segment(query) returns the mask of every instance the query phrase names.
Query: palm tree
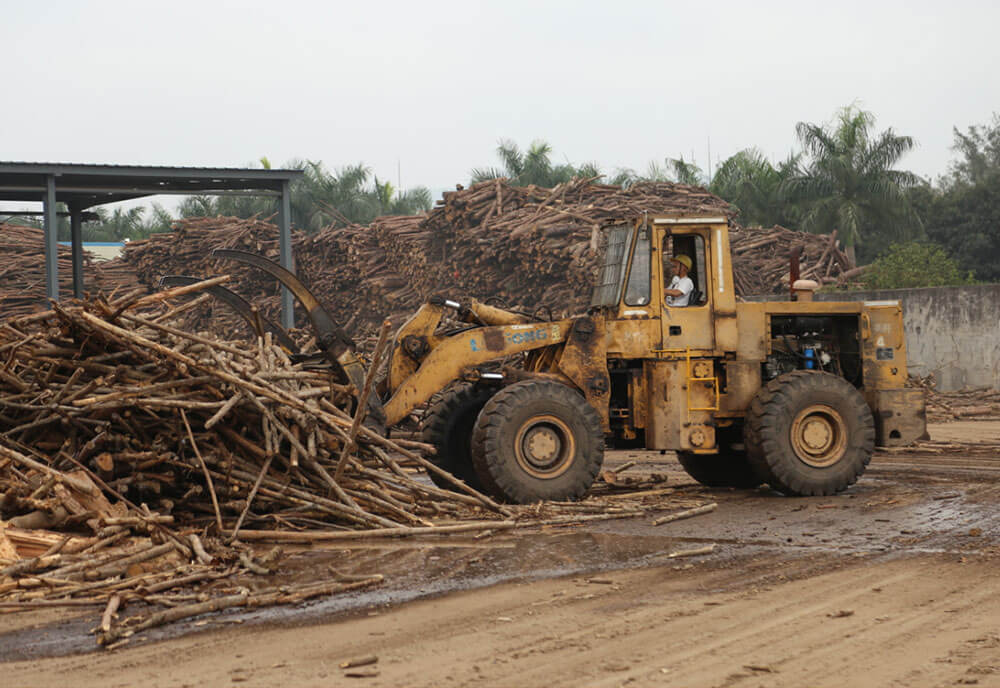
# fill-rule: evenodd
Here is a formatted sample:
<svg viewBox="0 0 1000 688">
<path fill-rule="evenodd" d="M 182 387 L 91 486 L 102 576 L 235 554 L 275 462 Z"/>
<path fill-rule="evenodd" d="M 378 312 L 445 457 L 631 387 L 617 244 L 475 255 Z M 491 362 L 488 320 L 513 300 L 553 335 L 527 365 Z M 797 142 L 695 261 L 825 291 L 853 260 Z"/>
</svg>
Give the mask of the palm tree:
<svg viewBox="0 0 1000 688">
<path fill-rule="evenodd" d="M 396 190 L 389 194 L 389 202 L 381 209 L 380 214 L 391 215 L 414 215 L 429 211 L 433 203 L 431 191 L 425 187 L 415 187 L 404 192 Z M 391 184 L 385 184 L 392 190 Z"/>
<path fill-rule="evenodd" d="M 793 155 L 775 167 L 757 148 L 748 148 L 737 153 L 725 160 L 718 168 L 709 187 L 710 191 L 739 209 L 741 221 L 745 223 L 765 226 L 777 224 L 788 226 L 795 223 L 795 208 L 782 198 L 782 186 L 794 171 L 799 160 L 800 155 Z"/>
<path fill-rule="evenodd" d="M 291 190 L 292 219 L 297 226 L 307 231 L 315 231 L 325 226 L 346 220 L 353 222 L 366 223 L 375 216 L 373 209 L 374 201 L 366 187 L 372 173 L 371 169 L 362 163 L 346 166 L 333 173 L 328 172 L 321 161 L 293 161 L 292 165 L 304 171 L 303 179 L 293 182 Z"/>
<path fill-rule="evenodd" d="M 577 167 L 568 162 L 554 165 L 551 159 L 552 146 L 543 140 L 535 140 L 526 151 L 522 151 L 517 144 L 509 140 L 501 139 L 495 152 L 503 165 L 499 167 L 474 168 L 470 173 L 471 183 L 500 178 L 507 178 L 511 184 L 518 186 L 534 185 L 544 187 L 552 187 L 576 177 L 588 178 L 601 176 L 600 170 L 596 163 L 589 162 Z"/>
<path fill-rule="evenodd" d="M 117 207 L 110 211 L 104 208 L 96 208 L 97 220 L 85 222 L 82 228 L 82 234 L 85 241 L 121 241 L 129 239 L 141 239 L 158 232 L 169 231 L 172 220 L 170 213 L 158 204 L 154 203 L 150 217 L 146 217 L 146 207 L 138 206 L 127 209 Z"/>
<path fill-rule="evenodd" d="M 291 220 L 295 226 L 308 232 L 313 232 L 330 225 L 351 223 L 368 224 L 377 216 L 387 214 L 415 214 L 429 210 L 432 204 L 431 192 L 424 187 L 416 187 L 403 193 L 398 192 L 388 183 L 383 184 L 373 177 L 372 170 L 362 163 L 345 166 L 333 172 L 328 171 L 321 161 L 305 160 L 292 160 L 285 168 L 303 170 L 303 177 L 292 182 L 290 192 Z M 183 217 L 224 215 L 245 218 L 256 216 L 267 218 L 278 213 L 277 200 L 271 197 L 235 196 L 193 196 L 185 199 L 179 206 L 179 215 Z M 267 158 L 260 158 L 260 165 L 267 170 L 271 167 Z"/>
<path fill-rule="evenodd" d="M 665 158 L 663 166 L 656 161 L 649 161 L 645 174 L 640 174 L 630 168 L 618 168 L 615 175 L 608 180 L 610 184 L 626 187 L 642 182 L 669 182 L 680 183 L 695 186 L 704 186 L 706 182 L 704 172 L 693 162 L 686 162 L 682 156 L 678 158 Z"/>
<path fill-rule="evenodd" d="M 893 169 L 899 160 L 916 145 L 912 137 L 896 135 L 891 128 L 877 135 L 872 130 L 876 119 L 871 113 L 850 105 L 839 111 L 832 125 L 822 126 L 801 121 L 795 129 L 808 159 L 805 165 L 797 164 L 794 171 L 781 187 L 785 197 L 802 205 L 801 229 L 817 233 L 829 233 L 836 228 L 852 259 L 856 247 L 875 238 L 876 233 L 884 233 L 881 239 L 905 240 L 914 237 L 920 230 L 920 221 L 910 205 L 907 190 L 921 182 L 918 176 L 910 172 Z"/>
</svg>

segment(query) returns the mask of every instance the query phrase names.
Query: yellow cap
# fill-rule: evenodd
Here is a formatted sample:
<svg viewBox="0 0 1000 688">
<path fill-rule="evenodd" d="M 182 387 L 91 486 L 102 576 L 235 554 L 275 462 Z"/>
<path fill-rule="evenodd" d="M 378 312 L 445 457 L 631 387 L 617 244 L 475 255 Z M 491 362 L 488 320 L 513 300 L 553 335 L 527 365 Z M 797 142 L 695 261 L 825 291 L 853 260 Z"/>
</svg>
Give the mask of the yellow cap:
<svg viewBox="0 0 1000 688">
<path fill-rule="evenodd" d="M 689 256 L 683 255 L 677 255 L 671 258 L 672 261 L 679 263 L 683 265 L 690 271 L 692 267 L 692 261 Z"/>
</svg>

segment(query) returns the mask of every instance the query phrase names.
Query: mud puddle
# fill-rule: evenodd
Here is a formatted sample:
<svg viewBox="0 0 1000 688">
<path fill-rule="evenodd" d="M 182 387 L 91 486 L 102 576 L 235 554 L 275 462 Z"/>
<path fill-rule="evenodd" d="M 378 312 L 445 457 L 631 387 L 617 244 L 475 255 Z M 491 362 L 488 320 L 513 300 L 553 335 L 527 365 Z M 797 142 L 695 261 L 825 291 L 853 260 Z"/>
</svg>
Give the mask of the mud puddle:
<svg viewBox="0 0 1000 688">
<path fill-rule="evenodd" d="M 289 554 L 278 575 L 290 584 L 328 578 L 335 572 L 351 575 L 383 574 L 385 582 L 375 589 L 289 606 L 218 614 L 144 633 L 132 639 L 131 645 L 166 639 L 227 624 L 297 624 L 344 615 L 372 615 L 385 608 L 417 599 L 516 581 L 527 581 L 632 568 L 651 564 L 678 544 L 679 539 L 661 536 L 633 536 L 616 532 L 568 532 L 555 534 L 503 536 L 479 543 L 473 540 L 387 543 L 369 547 L 319 548 Z M 87 632 L 94 626 L 100 610 L 95 609 L 83 618 L 0 634 L 0 662 L 97 651 L 93 636 Z"/>
<path fill-rule="evenodd" d="M 687 560 L 671 559 L 668 554 L 713 542 L 717 546 L 710 557 L 698 559 L 701 565 L 739 568 L 742 560 L 762 555 L 779 559 L 827 554 L 843 556 L 889 556 L 928 553 L 976 554 L 994 546 L 1000 536 L 995 509 L 966 501 L 956 492 L 914 503 L 885 485 L 864 484 L 839 497 L 786 499 L 764 490 L 748 491 L 705 490 L 704 498 L 720 502 L 717 512 L 664 526 L 652 526 L 649 518 L 606 522 L 559 532 L 500 535 L 479 541 L 473 538 L 426 541 L 406 541 L 309 549 L 290 553 L 278 575 L 290 584 L 327 578 L 336 573 L 355 575 L 383 574 L 386 582 L 374 589 L 291 606 L 217 614 L 147 632 L 132 639 L 132 646 L 233 624 L 298 625 L 339 617 L 369 615 L 409 601 L 509 582 L 587 575 L 632 568 L 684 564 Z M 0 634 L 0 661 L 91 652 L 97 649 L 89 629 L 96 623 L 97 609 L 84 617 Z"/>
<path fill-rule="evenodd" d="M 289 552 L 278 575 L 290 584 L 329 578 L 335 572 L 352 575 L 382 574 L 386 581 L 377 588 L 293 606 L 214 614 L 133 637 L 130 646 L 232 625 L 298 625 L 354 616 L 374 615 L 405 602 L 504 583 L 572 576 L 599 577 L 603 572 L 644 567 L 675 566 L 684 571 L 696 560 L 698 569 L 683 575 L 697 575 L 707 567 L 724 567 L 737 572 L 748 567 L 780 565 L 783 560 L 807 556 L 837 559 L 856 556 L 892 557 L 942 553 L 959 557 L 998 553 L 1000 538 L 1000 493 L 991 475 L 971 479 L 955 471 L 930 470 L 917 477 L 908 469 L 877 461 L 867 476 L 841 496 L 789 499 L 768 490 L 716 490 L 685 487 L 685 496 L 719 503 L 718 511 L 688 520 L 652 527 L 650 518 L 611 521 L 547 531 L 500 534 L 480 540 L 471 537 L 413 541 L 380 541 Z M 98 622 L 99 608 L 44 614 L 28 619 L 21 615 L 6 624 L 0 615 L 0 628 L 14 629 L 0 634 L 0 662 L 97 651 L 94 637 L 87 632 Z M 666 466 L 660 457 L 649 456 L 649 470 L 667 471 L 670 485 L 683 485 L 688 480 L 675 464 Z M 714 554 L 694 560 L 669 559 L 669 553 L 714 542 Z M 633 456 L 610 456 L 611 463 Z"/>
</svg>

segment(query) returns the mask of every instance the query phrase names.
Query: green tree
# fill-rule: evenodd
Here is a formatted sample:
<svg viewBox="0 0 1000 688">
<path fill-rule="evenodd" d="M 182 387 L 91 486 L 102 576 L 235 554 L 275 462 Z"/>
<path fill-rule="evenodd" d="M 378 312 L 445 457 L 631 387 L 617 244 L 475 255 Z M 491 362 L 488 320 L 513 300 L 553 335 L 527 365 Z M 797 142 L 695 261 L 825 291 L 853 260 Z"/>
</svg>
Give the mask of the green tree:
<svg viewBox="0 0 1000 688">
<path fill-rule="evenodd" d="M 377 203 L 377 215 L 411 215 L 426 211 L 432 206 L 432 200 L 430 191 L 424 187 L 418 187 L 402 193 L 397 192 L 390 182 L 380 182 L 376 176 L 374 182 L 375 195 Z"/>
<path fill-rule="evenodd" d="M 990 124 L 969 126 L 966 133 L 960 132 L 957 128 L 953 128 L 954 142 L 952 149 L 961 156 L 950 165 L 950 178 L 945 181 L 945 186 L 960 185 L 974 185 L 994 181 L 997 173 L 1000 169 L 1000 113 L 994 113 Z"/>
<path fill-rule="evenodd" d="M 169 212 L 155 202 L 150 210 L 141 205 L 126 209 L 121 207 L 110 209 L 99 207 L 94 210 L 97 216 L 96 220 L 83 223 L 81 233 L 84 241 L 120 241 L 145 238 L 154 233 L 168 231 L 173 220 Z M 67 241 L 69 237 L 67 229 Z"/>
<path fill-rule="evenodd" d="M 630 168 L 618 168 L 614 176 L 609 179 L 610 184 L 626 187 L 642 182 L 669 182 L 680 183 L 695 186 L 707 186 L 707 179 L 702 169 L 693 162 L 686 162 L 683 157 L 677 158 L 665 158 L 664 164 L 660 164 L 656 161 L 650 161 L 644 173 L 638 173 Z"/>
<path fill-rule="evenodd" d="M 912 241 L 891 246 L 888 251 L 872 263 L 864 274 L 863 281 L 868 289 L 889 289 L 960 285 L 975 283 L 971 273 L 962 270 L 957 261 L 949 257 L 942 246 L 932 243 Z"/>
<path fill-rule="evenodd" d="M 577 167 L 568 162 L 561 164 L 554 164 L 552 160 L 552 146 L 543 140 L 535 140 L 526 151 L 521 150 L 517 144 L 510 140 L 502 139 L 497 146 L 496 153 L 501 162 L 501 167 L 474 168 L 470 174 L 472 184 L 495 178 L 507 178 L 512 185 L 521 186 L 533 185 L 545 187 L 553 187 L 560 183 L 566 182 L 575 177 L 588 178 L 602 176 L 597 163 L 589 162 Z"/>
<path fill-rule="evenodd" d="M 665 161 L 673 181 L 683 184 L 695 186 L 703 186 L 707 185 L 707 180 L 706 176 L 700 167 L 693 162 L 686 162 L 682 156 L 679 158 L 667 158 Z"/>
<path fill-rule="evenodd" d="M 949 174 L 940 178 L 937 184 L 924 183 L 911 191 L 911 200 L 923 219 L 928 237 L 945 247 L 948 252 L 958 260 L 963 269 L 972 271 L 976 278 L 983 281 L 1000 282 L 1000 115 L 994 114 L 989 124 L 970 126 L 964 134 L 955 127 L 953 151 L 958 155 L 949 168 Z"/>
<path fill-rule="evenodd" d="M 907 190 L 920 183 L 920 178 L 910 172 L 895 169 L 901 158 L 916 145 L 911 137 L 897 135 L 891 128 L 877 134 L 873 130 L 876 118 L 870 113 L 849 105 L 838 112 L 833 123 L 825 126 L 801 122 L 795 128 L 805 156 L 782 186 L 784 198 L 800 205 L 802 213 L 800 229 L 816 233 L 830 233 L 836 228 L 849 253 L 862 248 L 860 258 L 876 256 L 880 244 L 914 238 L 921 234 L 921 223 L 911 206 Z"/>
<path fill-rule="evenodd" d="M 291 220 L 295 226 L 309 232 L 314 232 L 326 226 L 352 223 L 367 224 L 380 215 L 415 214 L 429 210 L 432 204 L 431 193 L 424 187 L 418 187 L 402 192 L 395 190 L 391 184 L 378 182 L 370 168 L 361 163 L 343 167 L 333 172 L 328 171 L 321 161 L 293 160 L 285 167 L 303 170 L 303 177 L 292 182 L 290 189 Z M 185 199 L 178 208 L 180 217 L 209 216 L 222 216 L 270 218 L 278 213 L 278 201 L 273 197 L 235 196 L 193 196 Z M 266 170 L 271 167 L 267 158 L 261 158 L 260 163 Z"/>
<path fill-rule="evenodd" d="M 792 155 L 775 167 L 757 148 L 748 148 L 737 153 L 725 160 L 718 168 L 709 187 L 711 191 L 737 208 L 741 222 L 748 225 L 770 226 L 774 225 L 791 226 L 797 224 L 798 217 L 795 206 L 787 201 L 782 194 L 783 186 L 791 176 L 799 161 L 799 155 Z"/>
</svg>

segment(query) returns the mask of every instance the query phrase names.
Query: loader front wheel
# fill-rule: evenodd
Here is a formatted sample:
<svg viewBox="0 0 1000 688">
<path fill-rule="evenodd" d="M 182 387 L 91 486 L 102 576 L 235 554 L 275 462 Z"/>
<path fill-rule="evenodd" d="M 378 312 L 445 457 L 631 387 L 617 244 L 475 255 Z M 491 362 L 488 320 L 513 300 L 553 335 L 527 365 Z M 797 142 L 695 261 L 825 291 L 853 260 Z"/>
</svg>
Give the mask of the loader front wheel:
<svg viewBox="0 0 1000 688">
<path fill-rule="evenodd" d="M 436 454 L 428 458 L 432 463 L 458 478 L 476 490 L 482 490 L 483 486 L 474 469 L 470 452 L 472 432 L 477 418 L 484 405 L 496 391 L 496 387 L 460 385 L 444 392 L 438 401 L 429 408 L 422 421 L 422 440 L 436 448 Z M 452 481 L 432 471 L 428 471 L 429 477 L 440 488 L 456 491 L 457 487 Z"/>
<path fill-rule="evenodd" d="M 787 495 L 800 496 L 830 495 L 841 491 L 856 482 L 866 469 L 874 450 L 875 432 L 872 413 L 861 393 L 844 378 L 825 372 L 799 370 L 779 376 L 758 391 L 746 415 L 744 433 L 748 459 L 754 470 L 773 488 Z"/>
<path fill-rule="evenodd" d="M 529 380 L 511 385 L 501 390 L 485 404 L 473 430 L 472 453 L 474 466 L 485 488 L 498 499 L 521 504 L 547 500 L 574 500 L 583 496 L 594 482 L 603 461 L 603 436 L 600 417 L 580 393 L 568 386 L 553 381 Z"/>
<path fill-rule="evenodd" d="M 741 428 L 736 426 L 717 429 L 719 452 L 713 455 L 695 454 L 691 452 L 676 451 L 678 461 L 690 477 L 702 484 L 711 487 L 755 488 L 763 482 L 751 466 L 744 448 Z"/>
</svg>

